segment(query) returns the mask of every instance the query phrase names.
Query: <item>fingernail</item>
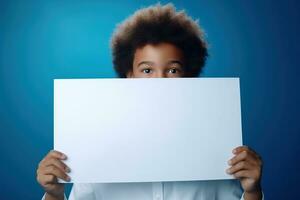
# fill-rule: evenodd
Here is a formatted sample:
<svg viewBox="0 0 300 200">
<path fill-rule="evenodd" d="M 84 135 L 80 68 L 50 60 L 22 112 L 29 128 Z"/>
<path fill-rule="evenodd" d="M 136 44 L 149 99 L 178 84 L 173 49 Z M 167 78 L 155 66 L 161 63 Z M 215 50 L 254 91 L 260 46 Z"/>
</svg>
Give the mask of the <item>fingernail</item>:
<svg viewBox="0 0 300 200">
<path fill-rule="evenodd" d="M 230 161 L 229 159 L 228 164 L 231 165 L 232 163 L 231 159 Z"/>
<path fill-rule="evenodd" d="M 65 154 L 62 154 L 61 157 L 62 159 L 66 159 L 67 158 Z"/>
<path fill-rule="evenodd" d="M 226 173 L 230 174 L 230 169 L 228 169 L 227 168 Z"/>
<path fill-rule="evenodd" d="M 71 171 L 69 167 L 67 167 L 66 166 L 65 171 L 69 173 Z"/>
<path fill-rule="evenodd" d="M 71 180 L 69 176 L 67 176 L 66 179 L 68 181 L 70 181 Z"/>
<path fill-rule="evenodd" d="M 232 152 L 235 154 L 237 151 L 235 148 Z"/>
</svg>

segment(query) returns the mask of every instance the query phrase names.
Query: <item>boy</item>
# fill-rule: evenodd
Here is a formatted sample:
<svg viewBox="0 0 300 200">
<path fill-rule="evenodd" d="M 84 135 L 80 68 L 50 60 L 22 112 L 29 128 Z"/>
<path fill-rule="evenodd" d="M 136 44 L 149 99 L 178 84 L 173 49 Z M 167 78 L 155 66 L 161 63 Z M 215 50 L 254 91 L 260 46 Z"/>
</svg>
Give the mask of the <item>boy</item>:
<svg viewBox="0 0 300 200">
<path fill-rule="evenodd" d="M 120 78 L 149 78 L 196 77 L 200 74 L 205 62 L 207 55 L 207 46 L 201 28 L 189 17 L 183 12 L 176 12 L 174 7 L 170 3 L 164 6 L 158 5 L 139 10 L 132 16 L 122 23 L 114 34 L 111 42 L 113 54 L 113 61 L 115 70 Z M 234 180 L 198 181 L 168 182 L 144 183 L 118 183 L 96 184 L 74 184 L 70 196 L 69 200 L 85 200 L 108 199 L 114 200 L 121 199 L 154 199 L 158 200 L 163 199 L 234 199 L 257 200 L 262 199 L 262 193 L 260 184 L 262 169 L 262 162 L 260 156 L 252 150 L 245 146 L 234 148 L 233 153 L 236 155 L 227 163 L 231 166 L 225 171 L 238 179 Z M 64 193 L 64 185 L 57 183 L 57 177 L 66 181 L 70 180 L 67 174 L 70 170 L 62 161 L 68 157 L 62 153 L 55 151 L 50 151 L 40 163 L 37 170 L 37 180 L 46 192 L 44 198 L 46 200 L 60 200 L 65 198 Z"/>
</svg>

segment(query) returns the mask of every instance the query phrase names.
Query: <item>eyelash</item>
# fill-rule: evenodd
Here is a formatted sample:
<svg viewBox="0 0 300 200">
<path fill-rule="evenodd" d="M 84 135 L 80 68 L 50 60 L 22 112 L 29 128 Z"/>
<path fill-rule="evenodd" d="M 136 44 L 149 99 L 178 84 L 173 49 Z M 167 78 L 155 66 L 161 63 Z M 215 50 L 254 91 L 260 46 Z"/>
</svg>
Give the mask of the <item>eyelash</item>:
<svg viewBox="0 0 300 200">
<path fill-rule="evenodd" d="M 173 70 L 177 70 L 176 71 L 175 73 L 179 73 L 180 70 L 176 68 L 172 68 L 167 71 Z M 145 69 L 143 69 L 142 71 L 144 74 L 146 69 L 147 70 L 152 70 L 148 68 Z M 146 73 L 147 74 L 151 73 L 149 72 L 150 73 Z M 172 74 L 174 74 L 173 72 Z"/>
<path fill-rule="evenodd" d="M 152 70 L 147 68 L 145 69 L 143 69 L 142 72 L 145 73 L 144 71 L 147 70 Z M 148 74 L 147 72 L 146 74 Z"/>
<path fill-rule="evenodd" d="M 175 68 L 171 68 L 173 69 L 169 69 L 169 73 L 171 70 L 176 70 L 175 74 L 176 72 L 177 74 L 179 70 Z"/>
</svg>

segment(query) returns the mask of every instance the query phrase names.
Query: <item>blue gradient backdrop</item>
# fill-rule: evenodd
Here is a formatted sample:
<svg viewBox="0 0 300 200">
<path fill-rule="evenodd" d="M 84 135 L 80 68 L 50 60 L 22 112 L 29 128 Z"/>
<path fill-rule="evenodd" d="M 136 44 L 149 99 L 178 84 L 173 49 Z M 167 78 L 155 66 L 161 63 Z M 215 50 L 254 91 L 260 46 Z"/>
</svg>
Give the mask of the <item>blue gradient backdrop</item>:
<svg viewBox="0 0 300 200">
<path fill-rule="evenodd" d="M 151 1 L 58 1 L 0 1 L 0 143 L 1 161 L 0 168 L 0 199 L 40 199 L 43 193 L 35 178 L 37 165 L 41 159 L 53 146 L 53 78 L 64 78 L 116 77 L 112 67 L 109 40 L 115 25 L 139 8 L 155 3 Z M 172 1 L 178 9 L 185 9 L 194 18 L 199 18 L 201 24 L 205 29 L 210 46 L 210 56 L 203 76 L 216 77 L 239 76 L 241 80 L 243 131 L 244 143 L 252 147 L 261 154 L 264 160 L 263 187 L 267 199 L 296 199 L 299 195 L 299 141 L 300 137 L 299 106 L 299 34 L 299 1 L 286 1 L 256 0 L 248 1 L 234 0 L 226 1 L 208 0 L 206 1 Z"/>
</svg>

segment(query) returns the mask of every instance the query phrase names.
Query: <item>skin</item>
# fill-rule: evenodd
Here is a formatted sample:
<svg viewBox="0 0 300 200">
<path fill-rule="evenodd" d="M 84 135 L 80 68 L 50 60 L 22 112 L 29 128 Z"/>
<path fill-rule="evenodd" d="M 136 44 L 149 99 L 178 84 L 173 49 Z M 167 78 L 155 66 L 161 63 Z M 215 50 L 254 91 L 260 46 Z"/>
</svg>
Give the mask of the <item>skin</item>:
<svg viewBox="0 0 300 200">
<path fill-rule="evenodd" d="M 183 52 L 172 44 L 165 43 L 161 43 L 156 45 L 147 45 L 141 48 L 138 48 L 135 53 L 133 63 L 133 69 L 127 73 L 127 78 L 176 78 L 184 76 L 184 69 L 183 71 L 184 63 L 184 59 Z"/>
<path fill-rule="evenodd" d="M 174 45 L 166 43 L 161 43 L 156 45 L 152 45 L 148 44 L 143 47 L 137 49 L 134 56 L 133 66 L 132 70 L 127 73 L 127 78 L 167 78 L 184 77 L 184 59 L 183 52 Z M 225 171 L 239 180 L 244 191 L 244 200 L 258 200 L 262 198 L 261 186 L 260 184 L 262 172 L 262 160 L 258 154 L 247 146 L 241 146 L 234 149 L 232 152 L 234 154 L 233 158 L 228 161 L 229 168 Z M 67 174 L 71 169 L 62 162 L 67 159 L 67 156 L 60 152 L 51 150 L 39 164 L 37 171 L 37 180 L 44 189 L 46 193 L 46 200 L 62 200 L 64 197 L 64 184 L 58 183 L 56 178 L 60 178 L 68 182 L 70 179 Z"/>
</svg>

